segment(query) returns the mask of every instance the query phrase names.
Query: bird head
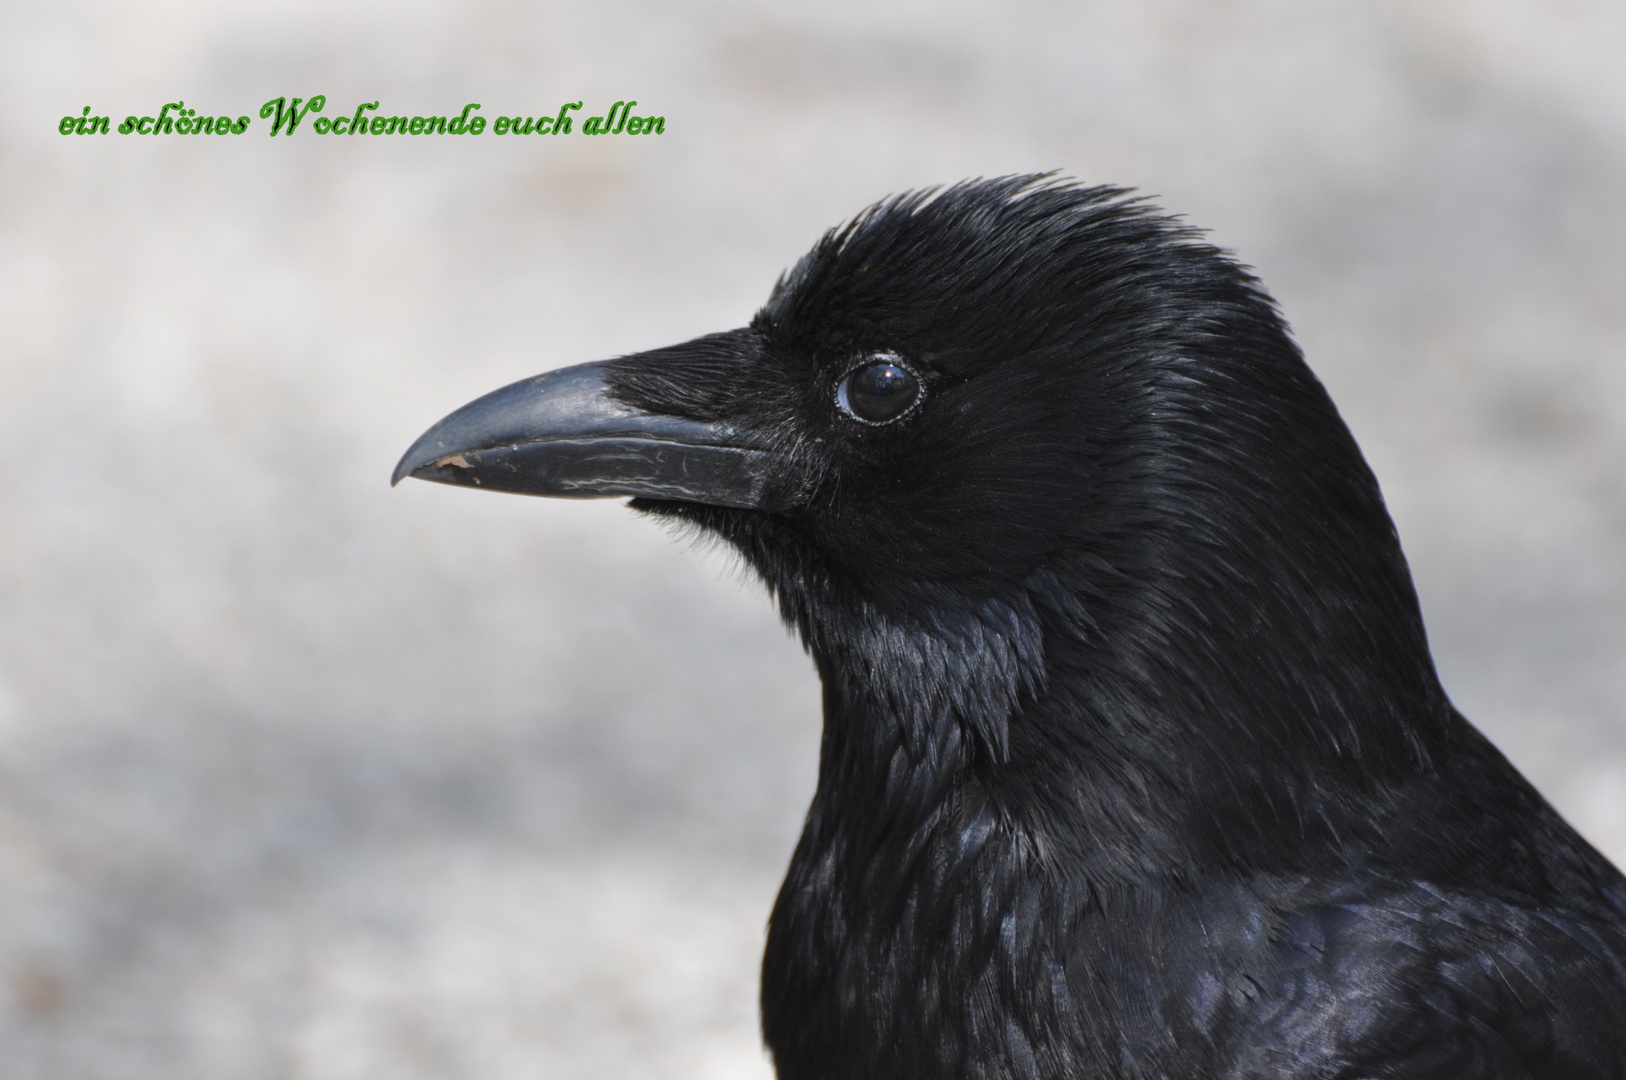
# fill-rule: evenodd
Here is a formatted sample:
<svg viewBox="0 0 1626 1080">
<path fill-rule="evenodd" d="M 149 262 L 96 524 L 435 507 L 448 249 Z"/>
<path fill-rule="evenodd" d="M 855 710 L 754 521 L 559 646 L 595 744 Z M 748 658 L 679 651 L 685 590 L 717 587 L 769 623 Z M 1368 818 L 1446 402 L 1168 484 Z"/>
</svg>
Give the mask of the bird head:
<svg viewBox="0 0 1626 1080">
<path fill-rule="evenodd" d="M 1232 733 L 1248 746 L 1287 742 L 1328 760 L 1423 754 L 1409 718 L 1438 694 L 1409 577 L 1376 483 L 1345 426 L 1256 279 L 1197 233 L 1119 188 L 1077 186 L 1046 176 L 1017 176 L 892 197 L 829 233 L 781 279 L 749 326 L 674 346 L 545 374 L 493 392 L 439 421 L 404 455 L 394 475 L 555 496 L 634 496 L 633 507 L 693 523 L 733 543 L 762 576 L 813 652 L 835 701 L 861 700 L 931 754 L 974 743 L 991 762 L 1012 755 L 1012 718 L 1048 695 L 1057 671 L 1068 672 L 1071 717 L 1113 712 L 1147 728 Z"/>
</svg>

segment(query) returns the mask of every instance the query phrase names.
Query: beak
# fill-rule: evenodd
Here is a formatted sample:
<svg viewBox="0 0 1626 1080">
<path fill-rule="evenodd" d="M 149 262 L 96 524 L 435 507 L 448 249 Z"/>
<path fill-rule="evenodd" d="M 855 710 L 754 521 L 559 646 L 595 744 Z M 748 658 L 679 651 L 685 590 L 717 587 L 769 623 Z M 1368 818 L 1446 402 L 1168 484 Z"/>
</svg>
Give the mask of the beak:
<svg viewBox="0 0 1626 1080">
<path fill-rule="evenodd" d="M 642 410 L 610 398 L 605 374 L 617 361 L 600 361 L 553 371 L 503 387 L 462 407 L 428 429 L 408 450 L 393 471 L 392 486 L 407 477 L 514 493 L 575 498 L 630 496 L 764 510 L 782 509 L 792 501 L 776 492 L 773 480 L 783 472 L 779 458 L 748 432 L 722 422 L 705 423 Z"/>
</svg>

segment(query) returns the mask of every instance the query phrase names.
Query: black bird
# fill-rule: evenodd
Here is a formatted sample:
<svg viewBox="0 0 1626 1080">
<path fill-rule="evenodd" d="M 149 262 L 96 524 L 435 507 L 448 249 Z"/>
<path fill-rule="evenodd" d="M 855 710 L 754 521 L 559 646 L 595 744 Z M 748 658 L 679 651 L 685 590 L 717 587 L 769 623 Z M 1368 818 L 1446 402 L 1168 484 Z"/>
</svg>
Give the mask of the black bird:
<svg viewBox="0 0 1626 1080">
<path fill-rule="evenodd" d="M 994 1078 L 1626 1078 L 1626 882 L 1452 706 L 1436 677 L 1410 575 L 1373 474 L 1258 280 L 1197 233 L 1122 190 L 1019 175 L 892 197 L 827 234 L 780 282 L 749 326 L 663 349 L 544 374 L 491 393 L 439 422 L 406 453 L 394 475 L 550 496 L 634 496 L 633 508 L 693 523 L 728 540 L 760 574 L 816 662 L 825 691 L 818 787 L 771 921 L 762 979 L 762 1029 L 782 1080 Z"/>
</svg>

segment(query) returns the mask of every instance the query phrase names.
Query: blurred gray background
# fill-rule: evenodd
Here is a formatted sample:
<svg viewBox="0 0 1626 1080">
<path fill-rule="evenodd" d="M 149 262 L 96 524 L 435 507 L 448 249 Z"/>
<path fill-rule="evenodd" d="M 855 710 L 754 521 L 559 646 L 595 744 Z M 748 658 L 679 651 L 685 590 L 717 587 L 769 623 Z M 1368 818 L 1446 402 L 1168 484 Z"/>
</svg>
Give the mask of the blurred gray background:
<svg viewBox="0 0 1626 1080">
<path fill-rule="evenodd" d="M 428 423 L 474 396 L 530 373 L 741 325 L 818 233 L 891 191 L 971 176 L 1056 168 L 1149 191 L 1260 270 L 1371 458 L 1406 541 L 1444 680 L 1457 701 L 1598 846 L 1626 861 L 1626 72 L 1626 9 L 1616 0 L 1187 0 L 984 4 L 504 3 L 10 3 L 0 9 L 0 1009 L 0 1078 L 149 1078 L 766 1078 L 753 1012 L 764 919 L 812 786 L 819 728 L 816 678 L 761 594 L 722 553 L 699 551 L 612 503 L 537 501 L 386 479 L 397 456 Z M 275 96 L 320 94 L 332 115 L 379 98 L 385 113 L 551 114 L 563 101 L 633 99 L 668 123 L 659 138 L 266 137 L 265 121 L 238 137 L 59 137 L 62 114 L 154 114 L 166 100 L 239 116 Z"/>
</svg>

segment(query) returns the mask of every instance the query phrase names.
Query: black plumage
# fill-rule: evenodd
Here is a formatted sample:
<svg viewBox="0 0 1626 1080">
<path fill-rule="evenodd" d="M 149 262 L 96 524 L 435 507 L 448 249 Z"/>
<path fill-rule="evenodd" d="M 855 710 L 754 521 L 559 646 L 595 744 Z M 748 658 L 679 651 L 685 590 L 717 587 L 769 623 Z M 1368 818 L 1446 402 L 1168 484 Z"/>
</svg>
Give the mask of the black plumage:
<svg viewBox="0 0 1626 1080">
<path fill-rule="evenodd" d="M 515 384 L 447 418 L 408 452 L 401 474 L 548 495 L 634 494 L 639 509 L 692 522 L 729 540 L 758 572 L 817 662 L 826 715 L 817 792 L 771 920 L 762 984 L 763 1031 L 782 1080 L 869 1078 L 1626 1078 L 1626 883 L 1452 706 L 1437 680 L 1408 570 L 1373 474 L 1258 281 L 1196 233 L 1122 191 L 1024 175 L 886 200 L 829 234 L 782 279 L 749 328 Z"/>
</svg>

